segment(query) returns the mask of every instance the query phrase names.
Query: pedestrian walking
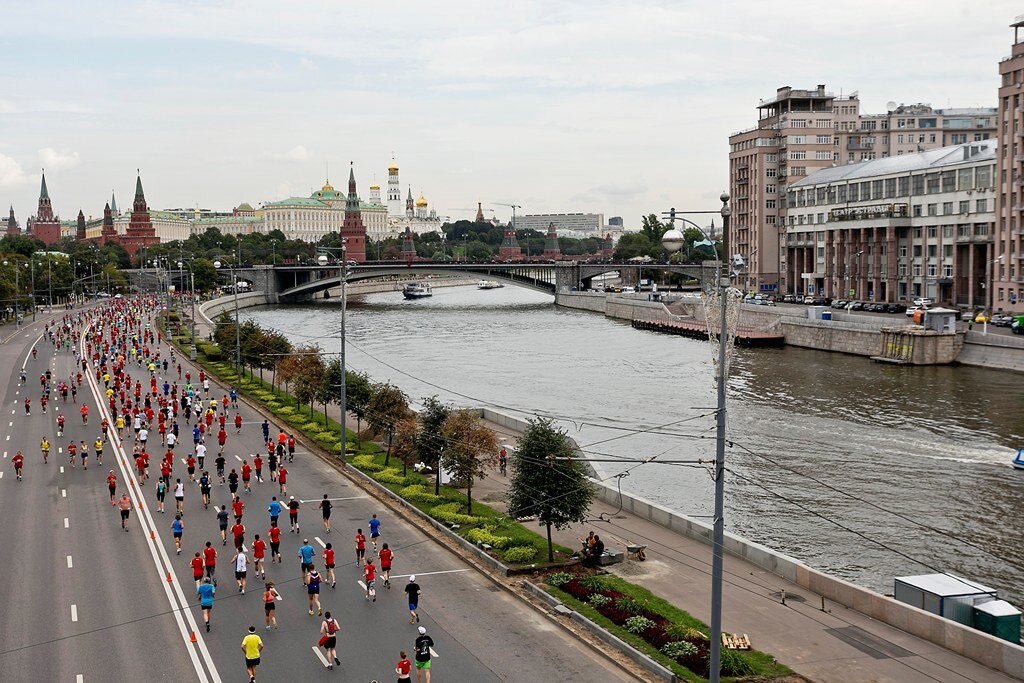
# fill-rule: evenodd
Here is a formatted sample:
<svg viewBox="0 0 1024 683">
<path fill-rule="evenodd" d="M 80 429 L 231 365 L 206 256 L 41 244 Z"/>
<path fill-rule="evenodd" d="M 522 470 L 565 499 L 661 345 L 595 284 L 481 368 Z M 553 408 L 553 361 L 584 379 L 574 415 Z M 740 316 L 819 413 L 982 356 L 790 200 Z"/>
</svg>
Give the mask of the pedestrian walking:
<svg viewBox="0 0 1024 683">
<path fill-rule="evenodd" d="M 417 611 L 421 590 L 420 586 L 416 583 L 416 579 L 415 575 L 409 576 L 407 584 L 404 589 L 408 597 L 408 604 L 410 615 L 409 623 L 415 623 L 420 621 L 419 616 Z"/>
<path fill-rule="evenodd" d="M 132 506 L 132 504 L 128 496 L 127 492 L 124 492 L 118 502 L 117 506 L 119 510 L 121 519 L 121 524 L 124 531 L 128 532 L 128 525 L 127 525 Z"/>
<path fill-rule="evenodd" d="M 268 581 L 265 585 L 265 590 L 263 594 L 263 598 L 265 609 L 265 627 L 268 632 L 272 627 L 278 628 L 276 616 L 276 600 L 280 597 L 275 587 L 273 581 Z"/>
<path fill-rule="evenodd" d="M 323 611 L 319 600 L 320 591 L 321 577 L 313 565 L 309 562 L 309 573 L 305 575 L 305 581 L 307 588 L 309 607 L 308 612 L 310 616 L 314 615 L 314 607 L 317 614 L 322 615 Z"/>
<path fill-rule="evenodd" d="M 330 524 L 330 519 L 332 507 L 332 503 L 329 499 L 326 492 L 320 502 L 318 507 L 322 510 L 323 522 L 325 533 L 330 533 L 331 529 Z"/>
<path fill-rule="evenodd" d="M 206 632 L 210 632 L 211 626 L 211 614 L 214 602 L 214 597 L 216 589 L 212 583 L 210 577 L 205 577 L 195 591 L 200 596 L 200 605 L 204 620 Z"/>
<path fill-rule="evenodd" d="M 326 653 L 328 662 L 328 669 L 333 669 L 334 665 L 340 665 L 341 663 L 337 656 L 336 648 L 337 646 L 337 634 L 341 628 L 332 616 L 330 610 L 324 614 L 324 621 L 321 625 L 320 631 L 321 635 L 319 643 L 324 649 Z"/>
<path fill-rule="evenodd" d="M 176 554 L 180 555 L 181 551 L 181 545 L 184 525 L 180 514 L 176 514 L 172 524 L 172 529 L 176 550 Z"/>
<path fill-rule="evenodd" d="M 417 683 L 421 681 L 421 673 L 424 674 L 425 679 L 424 683 L 430 683 L 430 672 L 432 652 L 431 649 L 434 644 L 432 639 L 427 633 L 426 627 L 421 626 L 417 629 L 419 634 L 415 641 L 415 664 L 417 672 Z"/>
<path fill-rule="evenodd" d="M 256 671 L 261 662 L 261 654 L 264 649 L 264 645 L 262 639 L 257 635 L 255 626 L 250 626 L 248 630 L 248 634 L 244 637 L 240 646 L 245 656 L 246 671 L 249 676 L 249 683 L 256 683 Z"/>
</svg>

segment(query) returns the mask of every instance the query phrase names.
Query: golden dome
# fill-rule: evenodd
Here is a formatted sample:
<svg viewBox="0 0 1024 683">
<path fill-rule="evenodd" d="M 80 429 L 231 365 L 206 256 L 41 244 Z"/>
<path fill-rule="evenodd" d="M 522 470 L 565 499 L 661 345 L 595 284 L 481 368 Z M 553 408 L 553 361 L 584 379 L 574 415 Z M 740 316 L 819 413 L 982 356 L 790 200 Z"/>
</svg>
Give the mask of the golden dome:
<svg viewBox="0 0 1024 683">
<path fill-rule="evenodd" d="M 388 167 L 388 171 L 392 173 L 394 173 L 398 171 L 398 166 L 393 160 L 390 165 Z"/>
<path fill-rule="evenodd" d="M 374 190 L 379 190 L 380 188 L 381 187 L 377 184 L 372 184 L 369 189 Z"/>
<path fill-rule="evenodd" d="M 330 185 L 329 180 L 327 180 L 321 190 L 321 192 L 331 191 L 335 191 L 334 190 L 333 186 Z"/>
<path fill-rule="evenodd" d="M 417 207 L 424 207 L 428 206 L 428 203 L 424 196 L 421 194 L 415 203 Z"/>
</svg>

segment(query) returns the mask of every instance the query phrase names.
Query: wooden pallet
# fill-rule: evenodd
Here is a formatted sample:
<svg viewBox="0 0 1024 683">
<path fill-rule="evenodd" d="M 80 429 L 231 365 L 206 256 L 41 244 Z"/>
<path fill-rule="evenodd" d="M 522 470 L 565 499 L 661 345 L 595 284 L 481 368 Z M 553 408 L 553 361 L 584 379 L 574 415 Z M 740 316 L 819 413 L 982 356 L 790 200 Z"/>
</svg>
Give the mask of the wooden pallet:
<svg viewBox="0 0 1024 683">
<path fill-rule="evenodd" d="M 751 650 L 752 648 L 747 634 L 734 634 L 722 633 L 722 643 L 727 649 L 736 650 Z"/>
</svg>

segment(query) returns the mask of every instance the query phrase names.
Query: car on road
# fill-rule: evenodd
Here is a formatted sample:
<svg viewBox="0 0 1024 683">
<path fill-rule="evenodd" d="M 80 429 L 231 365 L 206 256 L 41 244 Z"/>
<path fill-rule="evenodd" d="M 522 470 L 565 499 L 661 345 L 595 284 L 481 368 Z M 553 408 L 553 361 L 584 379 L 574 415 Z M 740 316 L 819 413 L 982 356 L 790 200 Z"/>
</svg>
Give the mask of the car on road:
<svg viewBox="0 0 1024 683">
<path fill-rule="evenodd" d="M 991 325 L 999 327 L 1010 327 L 1014 320 L 1014 316 L 1004 315 L 994 315 L 990 321 Z"/>
<path fill-rule="evenodd" d="M 795 295 L 788 294 L 784 296 L 783 295 L 782 302 L 785 303 L 795 303 Z"/>
<path fill-rule="evenodd" d="M 915 298 L 912 302 L 915 307 L 929 307 L 933 305 L 934 301 L 930 298 Z"/>
<path fill-rule="evenodd" d="M 858 301 L 852 301 L 849 305 L 849 310 L 854 311 L 860 311 L 864 309 L 864 302 Z"/>
<path fill-rule="evenodd" d="M 978 324 L 982 324 L 987 323 L 991 321 L 991 314 L 985 311 L 980 311 L 975 315 L 974 322 Z"/>
</svg>

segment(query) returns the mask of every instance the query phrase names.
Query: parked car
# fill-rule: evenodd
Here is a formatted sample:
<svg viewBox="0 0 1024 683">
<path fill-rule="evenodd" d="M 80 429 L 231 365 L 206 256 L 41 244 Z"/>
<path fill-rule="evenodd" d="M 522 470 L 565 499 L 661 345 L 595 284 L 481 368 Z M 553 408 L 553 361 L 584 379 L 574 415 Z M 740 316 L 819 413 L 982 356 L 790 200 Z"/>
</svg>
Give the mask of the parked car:
<svg viewBox="0 0 1024 683">
<path fill-rule="evenodd" d="M 930 298 L 915 298 L 912 303 L 917 307 L 929 307 L 933 305 L 934 301 Z"/>
<path fill-rule="evenodd" d="M 795 295 L 787 294 L 782 298 L 782 302 L 785 303 L 795 303 L 796 298 Z"/>
<path fill-rule="evenodd" d="M 999 327 L 1010 327 L 1014 320 L 1014 316 L 1004 315 L 997 315 L 992 317 L 990 324 Z"/>
<path fill-rule="evenodd" d="M 854 301 L 849 304 L 849 309 L 852 311 L 859 311 L 864 309 L 864 302 Z"/>
<path fill-rule="evenodd" d="M 848 300 L 839 299 L 841 300 L 836 300 L 831 303 L 831 308 L 838 310 L 844 308 L 848 304 Z"/>
<path fill-rule="evenodd" d="M 793 303 L 799 304 L 803 304 L 805 303 L 805 299 L 804 295 L 795 295 Z"/>
<path fill-rule="evenodd" d="M 891 314 L 895 314 L 903 312 L 907 309 L 904 305 L 896 303 L 890 303 L 886 305 L 886 312 Z"/>
</svg>

